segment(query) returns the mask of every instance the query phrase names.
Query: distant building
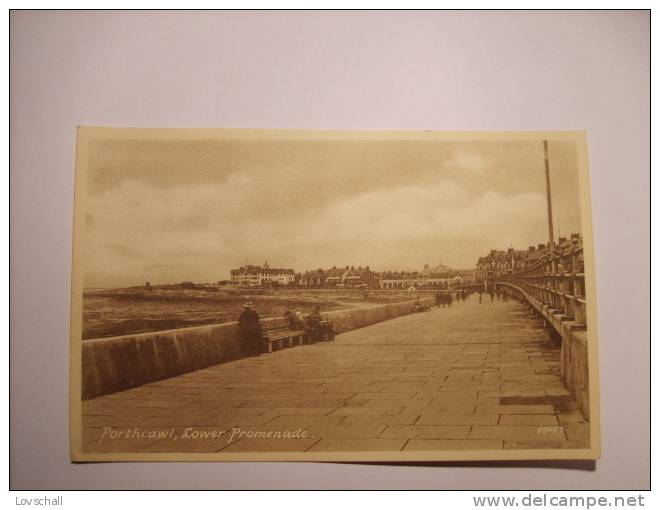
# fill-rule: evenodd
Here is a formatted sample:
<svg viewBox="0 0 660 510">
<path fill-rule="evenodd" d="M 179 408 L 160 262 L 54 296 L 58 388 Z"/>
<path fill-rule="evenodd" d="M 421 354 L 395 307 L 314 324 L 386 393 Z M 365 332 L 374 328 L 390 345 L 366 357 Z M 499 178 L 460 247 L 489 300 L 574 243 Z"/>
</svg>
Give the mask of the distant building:
<svg viewBox="0 0 660 510">
<path fill-rule="evenodd" d="M 284 286 L 293 283 L 295 279 L 295 273 L 293 269 L 275 268 L 271 268 L 266 260 L 263 266 L 247 265 L 241 267 L 230 271 L 230 279 L 232 284 L 241 286 L 256 287 L 262 286 L 265 284 L 272 284 Z"/>
<path fill-rule="evenodd" d="M 378 278 L 376 273 L 370 270 L 369 266 L 363 267 L 346 266 L 342 268 L 334 267 L 330 269 L 320 269 L 307 271 L 299 275 L 298 285 L 302 287 L 315 288 L 378 288 Z"/>
<path fill-rule="evenodd" d="M 480 280 L 489 280 L 503 277 L 513 272 L 524 269 L 529 263 L 537 260 L 545 255 L 548 247 L 544 244 L 540 244 L 536 247 L 531 245 L 527 250 L 514 250 L 512 247 L 506 250 L 491 250 L 489 254 L 478 259 L 476 277 Z"/>
<path fill-rule="evenodd" d="M 478 259 L 477 264 L 477 270 L 474 277 L 478 280 L 487 280 L 500 278 L 514 272 L 520 271 L 537 263 L 539 259 L 544 258 L 549 252 L 547 244 L 539 244 L 536 246 L 531 246 L 526 250 L 515 250 L 512 247 L 507 250 L 491 250 L 489 254 Z M 555 249 L 561 251 L 571 246 L 577 245 L 581 245 L 582 241 L 580 234 L 572 234 L 569 239 L 561 237 L 556 241 Z"/>
<path fill-rule="evenodd" d="M 463 283 L 465 278 L 465 271 L 456 271 L 445 265 L 439 264 L 435 266 L 430 266 L 426 264 L 421 272 L 391 271 L 380 273 L 380 288 L 385 290 L 406 289 L 448 289 Z"/>
</svg>

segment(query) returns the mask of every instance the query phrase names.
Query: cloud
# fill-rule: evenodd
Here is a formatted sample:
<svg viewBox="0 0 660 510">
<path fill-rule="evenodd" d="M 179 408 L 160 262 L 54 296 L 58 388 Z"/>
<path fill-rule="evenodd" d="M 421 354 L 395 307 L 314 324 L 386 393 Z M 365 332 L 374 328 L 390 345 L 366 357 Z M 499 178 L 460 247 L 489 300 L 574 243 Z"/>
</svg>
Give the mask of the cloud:
<svg viewBox="0 0 660 510">
<path fill-rule="evenodd" d="M 477 258 L 491 249 L 509 246 L 524 247 L 546 240 L 546 221 L 543 169 L 535 159 L 538 147 L 526 145 L 397 143 L 390 145 L 346 144 L 292 145 L 257 142 L 233 144 L 229 149 L 221 144 L 211 150 L 203 143 L 159 150 L 161 146 L 112 145 L 112 156 L 98 157 L 97 181 L 88 192 L 85 235 L 86 287 L 119 286 L 149 282 L 214 281 L 228 278 L 229 270 L 244 263 L 264 263 L 302 270 L 335 265 L 369 265 L 376 269 L 420 269 L 424 263 L 443 263 L 456 268 L 473 268 Z M 575 190 L 570 186 L 571 152 L 562 159 L 555 156 L 553 188 Z M 564 216 L 574 202 L 562 191 L 557 211 Z"/>
<path fill-rule="evenodd" d="M 379 192 L 369 192 L 329 203 L 309 214 L 283 217 L 251 216 L 239 208 L 244 195 L 237 195 L 235 186 L 189 186 L 174 190 L 150 190 L 143 183 L 120 184 L 117 190 L 92 203 L 95 226 L 88 238 L 87 273 L 91 286 L 102 286 L 117 275 L 133 275 L 133 283 L 184 280 L 213 281 L 227 278 L 229 269 L 243 263 L 246 256 L 252 264 L 266 261 L 300 270 L 336 265 L 368 265 L 377 269 L 418 269 L 424 262 L 435 263 L 441 260 L 453 267 L 473 267 L 476 254 L 501 245 L 502 238 L 527 242 L 528 234 L 536 241 L 543 223 L 543 195 L 529 193 L 509 198 L 493 191 L 475 196 L 470 190 L 455 183 L 438 182 L 427 186 L 406 186 Z M 242 189 L 250 181 L 237 181 L 236 185 Z"/>
<path fill-rule="evenodd" d="M 482 173 L 492 167 L 492 161 L 477 153 L 463 150 L 455 150 L 450 158 L 447 162 L 448 167 L 457 169 L 463 171 Z"/>
</svg>

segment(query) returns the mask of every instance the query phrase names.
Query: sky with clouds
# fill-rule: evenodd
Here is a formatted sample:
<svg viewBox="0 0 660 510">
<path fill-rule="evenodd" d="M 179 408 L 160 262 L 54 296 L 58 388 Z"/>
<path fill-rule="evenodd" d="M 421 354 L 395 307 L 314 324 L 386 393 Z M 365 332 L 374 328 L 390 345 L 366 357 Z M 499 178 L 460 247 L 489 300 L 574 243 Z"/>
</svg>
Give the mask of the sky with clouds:
<svg viewBox="0 0 660 510">
<path fill-rule="evenodd" d="M 523 248 L 547 241 L 547 226 L 543 142 L 328 140 L 99 140 L 91 141 L 87 181 L 85 231 L 85 287 L 107 287 L 187 281 L 212 282 L 229 278 L 229 270 L 247 262 L 302 270 L 345 265 L 367 265 L 376 270 L 420 270 L 425 263 L 463 269 L 474 268 L 477 258 L 492 249 Z M 570 141 L 549 142 L 555 235 L 580 231 L 576 146 Z"/>
</svg>

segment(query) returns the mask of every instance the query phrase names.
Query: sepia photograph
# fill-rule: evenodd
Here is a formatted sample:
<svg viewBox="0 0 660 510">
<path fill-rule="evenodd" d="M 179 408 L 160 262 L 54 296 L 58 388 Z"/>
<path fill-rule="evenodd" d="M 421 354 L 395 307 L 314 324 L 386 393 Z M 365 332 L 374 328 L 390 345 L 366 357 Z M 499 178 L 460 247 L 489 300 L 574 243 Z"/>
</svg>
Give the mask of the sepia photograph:
<svg viewBox="0 0 660 510">
<path fill-rule="evenodd" d="M 520 459 L 593 459 L 599 456 L 599 435 L 593 259 L 585 133 L 577 132 L 475 133 L 172 129 L 82 128 L 78 130 L 71 335 L 71 456 L 73 461 L 186 460 L 414 461 Z"/>
</svg>

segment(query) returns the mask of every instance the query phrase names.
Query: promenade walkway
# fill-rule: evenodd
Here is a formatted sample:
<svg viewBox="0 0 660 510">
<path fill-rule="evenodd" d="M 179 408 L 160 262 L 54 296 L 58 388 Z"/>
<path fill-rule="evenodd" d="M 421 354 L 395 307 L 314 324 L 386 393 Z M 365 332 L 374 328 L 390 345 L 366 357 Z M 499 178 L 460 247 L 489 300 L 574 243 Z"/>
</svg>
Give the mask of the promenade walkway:
<svg viewBox="0 0 660 510">
<path fill-rule="evenodd" d="M 83 452 L 203 452 L 397 450 L 432 450 L 542 448 L 582 448 L 588 446 L 588 425 L 559 378 L 560 346 L 551 339 L 549 331 L 519 303 L 493 301 L 486 294 L 481 305 L 475 296 L 450 308 L 435 308 L 338 335 L 335 341 L 297 347 L 251 358 L 247 358 L 83 402 Z"/>
</svg>

